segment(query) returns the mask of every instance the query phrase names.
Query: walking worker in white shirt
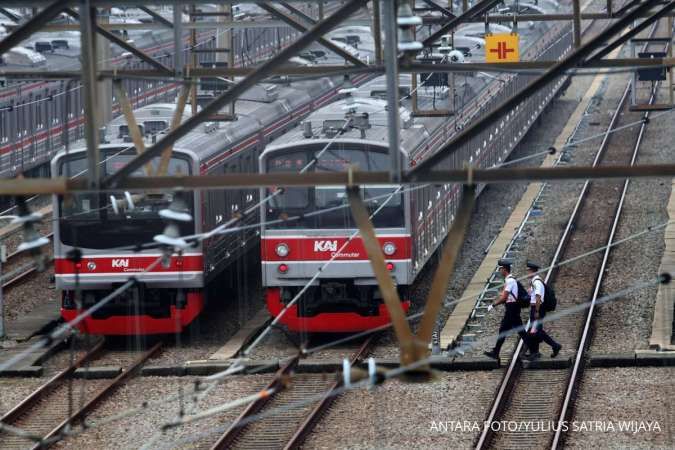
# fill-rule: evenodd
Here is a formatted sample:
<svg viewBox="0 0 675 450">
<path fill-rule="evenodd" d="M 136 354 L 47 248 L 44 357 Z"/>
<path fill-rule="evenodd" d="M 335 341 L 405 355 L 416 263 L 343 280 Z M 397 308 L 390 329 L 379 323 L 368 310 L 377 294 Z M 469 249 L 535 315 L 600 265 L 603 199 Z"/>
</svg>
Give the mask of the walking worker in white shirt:
<svg viewBox="0 0 675 450">
<path fill-rule="evenodd" d="M 499 333 L 501 334 L 516 328 L 521 328 L 518 332 L 524 343 L 529 347 L 529 337 L 523 328 L 523 324 L 520 313 L 520 307 L 517 302 L 518 296 L 518 285 L 515 278 L 511 274 L 511 269 L 512 261 L 505 259 L 498 260 L 499 271 L 505 278 L 505 285 L 500 296 L 494 303 L 487 308 L 489 312 L 493 307 L 505 303 L 505 312 L 499 328 Z M 483 353 L 490 358 L 498 359 L 501 348 L 505 340 L 505 336 L 500 336 L 497 340 L 495 346 L 492 351 Z"/>
<path fill-rule="evenodd" d="M 531 326 L 529 331 L 530 337 L 531 359 L 536 359 L 540 357 L 539 348 L 540 341 L 546 342 L 553 350 L 551 357 L 556 357 L 560 351 L 562 345 L 558 343 L 549 335 L 544 330 L 542 320 L 544 319 L 546 310 L 543 303 L 546 301 L 545 290 L 545 285 L 542 279 L 537 273 L 540 267 L 537 263 L 528 260 L 526 264 L 528 276 L 530 280 L 530 322 L 535 326 Z"/>
</svg>

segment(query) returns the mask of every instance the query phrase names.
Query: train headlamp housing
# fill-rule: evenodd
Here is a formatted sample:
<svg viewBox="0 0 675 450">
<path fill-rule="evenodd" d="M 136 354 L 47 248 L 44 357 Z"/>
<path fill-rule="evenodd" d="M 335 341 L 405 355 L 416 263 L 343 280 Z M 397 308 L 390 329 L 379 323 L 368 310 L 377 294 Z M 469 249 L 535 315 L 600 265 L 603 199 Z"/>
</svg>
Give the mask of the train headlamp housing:
<svg viewBox="0 0 675 450">
<path fill-rule="evenodd" d="M 390 256 L 394 255 L 396 251 L 396 247 L 394 243 L 390 242 L 386 242 L 383 246 L 383 251 L 385 255 Z"/>
<path fill-rule="evenodd" d="M 289 249 L 288 245 L 284 243 L 279 243 L 275 248 L 275 252 L 278 256 L 283 258 L 284 257 L 288 256 L 290 250 Z"/>
</svg>

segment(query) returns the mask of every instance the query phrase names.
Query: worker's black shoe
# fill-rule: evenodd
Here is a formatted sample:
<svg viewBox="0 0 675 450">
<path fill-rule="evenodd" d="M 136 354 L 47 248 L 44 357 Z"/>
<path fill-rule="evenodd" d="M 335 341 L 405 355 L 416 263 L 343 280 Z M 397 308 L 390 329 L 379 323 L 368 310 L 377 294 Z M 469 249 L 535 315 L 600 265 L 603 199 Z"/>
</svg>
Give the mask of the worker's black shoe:
<svg viewBox="0 0 675 450">
<path fill-rule="evenodd" d="M 559 344 L 557 346 L 553 348 L 553 353 L 552 351 L 551 357 L 554 358 L 558 355 L 563 345 Z"/>
<path fill-rule="evenodd" d="M 538 359 L 542 357 L 541 353 L 537 352 L 536 353 L 532 353 L 528 355 L 525 355 L 523 358 L 529 361 L 533 361 Z"/>
<path fill-rule="evenodd" d="M 498 359 L 499 357 L 499 356 L 496 352 L 492 351 L 486 351 L 485 350 L 484 355 L 489 357 L 493 359 Z"/>
</svg>

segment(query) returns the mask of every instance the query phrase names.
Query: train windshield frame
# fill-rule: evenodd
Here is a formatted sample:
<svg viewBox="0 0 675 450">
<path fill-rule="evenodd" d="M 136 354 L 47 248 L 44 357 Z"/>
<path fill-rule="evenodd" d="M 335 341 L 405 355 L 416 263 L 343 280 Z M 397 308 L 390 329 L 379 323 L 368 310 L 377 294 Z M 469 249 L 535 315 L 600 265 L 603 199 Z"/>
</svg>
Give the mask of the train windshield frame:
<svg viewBox="0 0 675 450">
<path fill-rule="evenodd" d="M 299 228 L 320 229 L 356 228 L 349 208 L 346 192 L 343 186 L 320 186 L 316 187 L 291 187 L 283 189 L 271 198 L 266 208 L 267 221 L 301 215 L 302 219 L 285 222 L 271 223 L 265 226 L 271 229 L 295 229 Z M 309 164 L 307 171 L 320 172 L 345 172 L 352 164 L 362 171 L 386 171 L 389 167 L 389 157 L 386 149 L 373 146 L 362 148 L 351 148 L 350 144 L 335 145 L 327 150 L 318 149 L 292 150 L 270 155 L 265 162 L 268 173 L 283 172 L 299 172 Z M 398 189 L 397 185 L 364 186 L 361 191 L 366 205 L 371 214 L 380 209 L 372 219 L 375 227 L 392 228 L 405 228 L 405 220 L 402 192 L 391 195 Z M 268 194 L 272 193 L 275 189 L 269 189 Z"/>
<path fill-rule="evenodd" d="M 167 222 L 159 216 L 159 211 L 168 207 L 173 197 L 172 193 L 150 194 L 143 194 L 139 192 L 129 192 L 135 207 L 130 210 L 125 206 L 118 209 L 117 214 L 112 207 L 111 195 L 118 201 L 126 197 L 118 192 L 101 192 L 99 193 L 84 193 L 58 196 L 60 239 L 63 244 L 91 249 L 101 249 L 131 246 L 152 242 L 155 235 L 162 233 Z M 86 153 L 78 153 L 61 158 L 57 168 L 60 176 L 71 177 L 85 176 L 87 168 Z M 113 174 L 135 157 L 135 153 L 120 152 L 118 148 L 113 151 L 102 152 L 101 176 L 107 176 Z M 192 175 L 191 160 L 188 155 L 174 154 L 169 162 L 168 175 Z M 194 221 L 179 225 L 181 235 L 190 235 L 195 233 Z M 190 193 L 182 196 L 194 218 L 194 195 Z M 145 168 L 134 172 L 131 176 L 145 176 Z M 159 157 L 151 162 L 154 171 L 159 163 Z"/>
</svg>

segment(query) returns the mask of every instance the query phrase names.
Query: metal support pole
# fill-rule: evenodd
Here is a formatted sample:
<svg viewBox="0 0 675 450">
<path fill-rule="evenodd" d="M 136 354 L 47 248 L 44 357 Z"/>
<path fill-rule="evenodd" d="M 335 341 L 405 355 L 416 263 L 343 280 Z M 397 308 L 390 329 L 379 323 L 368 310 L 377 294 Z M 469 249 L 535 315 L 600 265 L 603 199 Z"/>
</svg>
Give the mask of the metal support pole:
<svg viewBox="0 0 675 450">
<path fill-rule="evenodd" d="M 182 9 L 179 2 L 175 1 L 173 7 L 174 35 L 174 69 L 178 77 L 182 76 L 184 71 L 184 65 L 183 44 Z"/>
<path fill-rule="evenodd" d="M 87 155 L 88 169 L 87 176 L 90 188 L 98 190 L 100 179 L 99 163 L 100 157 L 98 147 L 98 133 L 97 106 L 96 54 L 95 49 L 97 36 L 94 31 L 96 27 L 96 9 L 90 6 L 90 0 L 80 0 L 80 26 L 83 94 L 85 115 L 85 135 L 87 146 Z"/>
<path fill-rule="evenodd" d="M 382 48 L 382 35 L 381 18 L 380 5 L 379 0 L 374 0 L 372 3 L 373 13 L 372 11 L 373 19 L 372 26 L 373 30 L 372 31 L 374 39 L 375 52 L 376 64 L 381 65 L 383 61 Z"/>
<path fill-rule="evenodd" d="M 673 33 L 673 18 L 670 16 L 668 16 L 668 29 L 667 33 L 669 38 L 668 47 L 668 55 L 671 59 L 673 56 L 673 47 L 672 43 Z M 669 102 L 672 108 L 674 102 L 673 85 L 673 68 L 672 66 L 668 68 L 669 99 Z"/>
<path fill-rule="evenodd" d="M 388 135 L 390 162 L 390 174 L 391 182 L 396 184 L 400 183 L 402 167 L 399 149 L 400 144 L 399 139 L 400 118 L 399 109 L 397 53 L 397 31 L 395 2 L 388 0 L 381 0 L 382 22 L 384 26 L 385 42 L 384 50 L 388 108 Z"/>
<path fill-rule="evenodd" d="M 318 19 L 323 21 L 325 12 L 324 11 L 324 3 L 323 1 L 319 1 L 318 8 Z"/>
<path fill-rule="evenodd" d="M 607 14 L 610 18 L 612 16 L 613 12 L 612 4 L 612 0 L 607 0 L 606 6 L 607 10 Z"/>
<path fill-rule="evenodd" d="M 99 129 L 112 120 L 112 81 L 107 79 L 101 79 L 97 84 L 98 94 L 97 99 L 98 117 L 97 115 L 98 122 L 97 126 Z M 111 69 L 110 61 L 111 59 L 111 42 L 105 39 L 97 39 L 96 46 L 96 53 L 98 61 L 98 72 Z M 105 13 L 101 17 L 101 22 L 109 22 L 108 16 L 111 9 L 105 9 Z"/>
<path fill-rule="evenodd" d="M 4 306 L 3 287 L 2 272 L 2 265 L 6 260 L 6 248 L 5 244 L 1 244 L 0 247 L 0 339 L 4 338 L 6 333 L 5 330 L 5 321 Z"/>
<path fill-rule="evenodd" d="M 197 54 L 193 51 L 197 44 L 197 29 L 190 29 L 190 38 L 189 42 L 191 59 L 188 63 L 188 70 L 190 70 L 198 67 L 198 59 Z M 191 103 L 191 107 L 192 115 L 195 115 L 197 112 L 197 99 L 198 87 L 197 86 L 192 90 Z M 193 3 L 189 8 L 191 19 L 190 17 L 190 22 L 196 22 L 196 7 Z"/>
<path fill-rule="evenodd" d="M 462 3 L 462 13 L 465 13 L 468 9 L 468 0 L 463 0 Z M 453 0 L 449 0 L 451 1 Z"/>
<path fill-rule="evenodd" d="M 579 48 L 581 45 L 581 21 L 580 0 L 573 0 L 573 13 L 574 21 L 573 19 L 574 40 L 574 44 L 575 48 Z"/>
</svg>

